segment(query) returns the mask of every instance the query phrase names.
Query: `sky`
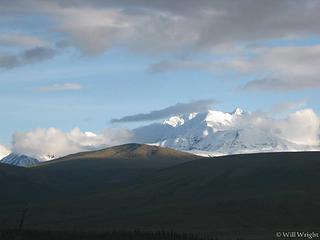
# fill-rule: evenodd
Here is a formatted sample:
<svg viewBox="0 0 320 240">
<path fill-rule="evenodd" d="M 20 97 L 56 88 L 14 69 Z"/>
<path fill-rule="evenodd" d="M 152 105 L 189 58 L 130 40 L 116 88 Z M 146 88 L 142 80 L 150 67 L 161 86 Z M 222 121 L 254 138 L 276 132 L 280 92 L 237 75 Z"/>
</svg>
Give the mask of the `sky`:
<svg viewBox="0 0 320 240">
<path fill-rule="evenodd" d="M 33 136 L 37 139 L 50 139 L 49 133 L 82 137 L 96 133 L 98 137 L 97 143 L 119 143 L 113 135 L 128 136 L 127 130 L 177 114 L 205 110 L 209 108 L 230 112 L 237 107 L 253 112 L 265 112 L 276 117 L 284 117 L 288 114 L 303 109 L 310 109 L 315 115 L 320 116 L 320 35 L 320 1 L 316 0 L 188 0 L 162 1 L 136 0 L 71 0 L 67 1 L 55 0 L 0 0 L 0 107 L 1 111 L 0 142 L 2 148 L 12 149 L 21 143 L 22 136 Z"/>
</svg>

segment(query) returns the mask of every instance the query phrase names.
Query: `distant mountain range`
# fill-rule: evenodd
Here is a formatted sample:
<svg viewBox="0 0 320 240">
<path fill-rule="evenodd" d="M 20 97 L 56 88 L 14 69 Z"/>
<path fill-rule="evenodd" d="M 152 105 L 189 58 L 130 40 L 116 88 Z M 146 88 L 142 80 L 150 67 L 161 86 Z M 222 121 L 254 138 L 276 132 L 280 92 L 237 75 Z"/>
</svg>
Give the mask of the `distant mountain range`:
<svg viewBox="0 0 320 240">
<path fill-rule="evenodd" d="M 131 141 L 136 143 L 153 145 L 170 148 L 195 154 L 205 156 L 214 156 L 247 153 L 274 152 L 289 151 L 301 151 L 320 150 L 320 146 L 313 147 L 292 142 L 282 137 L 278 130 L 270 131 L 270 127 L 262 128 L 256 126 L 253 122 L 251 114 L 237 107 L 233 112 L 225 112 L 209 110 L 205 112 L 184 114 L 170 117 L 162 122 L 140 127 L 132 130 L 133 137 Z M 39 163 L 35 158 L 28 156 L 21 154 L 11 154 L 3 159 L 2 162 L 19 166 L 29 166 Z M 44 159 L 38 158 L 42 161 L 47 161 L 56 158 L 54 155 L 49 155 Z"/>
<path fill-rule="evenodd" d="M 183 151 L 190 151 L 196 154 L 207 156 L 224 155 L 244 153 L 274 152 L 285 151 L 298 151 L 319 150 L 320 147 L 313 147 L 297 144 L 284 139 L 275 133 L 256 127 L 249 122 L 250 115 L 238 107 L 232 113 L 209 110 L 207 112 L 186 114 L 173 116 L 161 123 L 157 123 L 142 127 L 133 130 L 136 142 L 154 144 L 160 146 L 172 148 Z"/>
</svg>

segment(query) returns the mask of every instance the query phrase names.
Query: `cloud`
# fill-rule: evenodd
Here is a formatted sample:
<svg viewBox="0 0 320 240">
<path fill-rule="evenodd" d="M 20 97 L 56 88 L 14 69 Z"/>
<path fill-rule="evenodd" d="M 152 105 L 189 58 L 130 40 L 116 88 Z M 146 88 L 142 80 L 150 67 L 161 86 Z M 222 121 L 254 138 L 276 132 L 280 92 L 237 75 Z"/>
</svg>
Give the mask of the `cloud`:
<svg viewBox="0 0 320 240">
<path fill-rule="evenodd" d="M 22 57 L 22 61 L 26 64 L 32 63 L 34 62 L 38 62 L 49 59 L 53 58 L 55 56 L 56 52 L 54 49 L 43 47 L 36 47 L 27 50 L 23 52 Z"/>
<path fill-rule="evenodd" d="M 303 108 L 306 104 L 307 103 L 306 100 L 302 100 L 298 101 L 288 101 L 280 102 L 271 107 L 271 112 L 278 113 L 286 112 Z"/>
<path fill-rule="evenodd" d="M 286 118 L 277 122 L 271 129 L 285 139 L 289 140 L 294 143 L 299 144 L 313 146 L 320 146 L 320 133 L 319 129 L 320 125 L 320 121 L 318 117 L 312 109 L 303 109 L 291 114 Z"/>
<path fill-rule="evenodd" d="M 44 93 L 51 92 L 59 92 L 63 91 L 78 90 L 82 89 L 84 87 L 80 84 L 74 83 L 66 83 L 62 84 L 56 84 L 40 87 L 35 90 L 38 92 Z"/>
<path fill-rule="evenodd" d="M 0 52 L 0 68 L 9 69 L 24 65 L 31 64 L 38 62 L 40 62 L 53 58 L 57 53 L 58 52 L 54 49 L 46 47 L 34 47 L 36 48 L 31 48 L 23 51 L 17 54 L 1 54 Z"/>
<path fill-rule="evenodd" d="M 181 59 L 161 61 L 150 66 L 149 71 L 154 73 L 193 69 L 208 70 L 217 73 L 235 72 L 236 74 L 249 77 L 256 76 L 261 76 L 260 78 L 256 78 L 247 82 L 238 88 L 242 90 L 261 91 L 296 91 L 306 89 L 320 88 L 320 69 L 316 66 L 320 65 L 320 44 L 309 46 L 265 47 L 249 48 L 240 51 L 234 55 L 221 57 L 221 59 L 204 61 L 204 60 Z"/>
<path fill-rule="evenodd" d="M 253 91 L 275 91 L 273 90 L 282 91 L 297 91 L 301 90 L 308 89 L 320 88 L 320 83 L 318 78 L 312 79 L 308 79 L 304 81 L 303 78 L 294 77 L 294 78 L 289 79 L 284 76 L 282 77 L 284 78 L 264 78 L 253 80 L 248 82 L 244 85 L 239 88 L 241 89 Z M 292 74 L 287 74 L 290 75 Z"/>
<path fill-rule="evenodd" d="M 302 109 L 290 114 L 283 118 L 279 119 L 274 118 L 260 114 L 254 113 L 243 118 L 239 123 L 244 127 L 253 126 L 251 127 L 257 128 L 270 133 L 276 135 L 281 138 L 294 143 L 309 146 L 320 146 L 320 120 L 319 118 L 312 109 Z"/>
<path fill-rule="evenodd" d="M 93 55 L 101 53 L 113 47 L 116 43 L 120 41 L 128 35 L 131 27 L 130 18 L 125 15 L 119 10 L 111 9 L 83 8 L 70 7 L 66 8 L 58 8 L 52 12 L 54 17 L 60 23 L 56 30 L 66 34 L 74 45 L 85 53 Z"/>
<path fill-rule="evenodd" d="M 227 70 L 235 70 L 240 73 L 248 73 L 252 70 L 252 66 L 243 59 L 237 55 L 230 57 L 223 57 L 223 55 L 217 55 L 219 59 L 213 60 L 197 60 L 185 58 L 184 59 L 180 59 L 164 60 L 151 64 L 147 70 L 151 73 L 161 73 L 177 71 L 182 70 L 205 70 L 217 73 L 223 72 Z M 236 53 L 239 54 L 243 54 L 243 50 L 241 51 L 238 49 Z"/>
<path fill-rule="evenodd" d="M 10 154 L 10 150 L 6 147 L 0 144 L 0 160 Z"/>
<path fill-rule="evenodd" d="M 215 64 L 210 62 L 199 61 L 184 59 L 181 59 L 177 60 L 164 60 L 150 65 L 148 69 L 149 73 L 161 73 L 174 71 L 181 70 L 191 70 L 195 69 L 212 70 L 215 66 Z"/>
<path fill-rule="evenodd" d="M 168 117 L 172 115 L 177 115 L 192 112 L 199 112 L 207 110 L 210 106 L 218 102 L 217 100 L 212 99 L 208 99 L 206 100 L 200 100 L 194 101 L 187 103 L 178 103 L 172 106 L 167 107 L 159 110 L 152 111 L 148 113 L 142 113 L 133 115 L 125 116 L 121 118 L 117 119 L 112 119 L 111 122 L 113 123 L 130 122 L 149 121 L 162 119 Z"/>
<path fill-rule="evenodd" d="M 237 1 L 206 1 L 196 2 L 192 1 L 179 1 L 175 3 L 167 1 L 161 4 L 144 1 L 135 1 L 135 3 L 128 1 L 115 2 L 111 0 L 108 5 L 95 2 L 89 5 L 79 3 L 77 7 L 69 5 L 56 5 L 54 10 L 50 9 L 54 17 L 60 19 L 60 27 L 62 31 L 70 36 L 80 47 L 100 52 L 115 46 L 121 45 L 142 51 L 179 51 L 180 49 L 207 50 L 223 44 L 234 44 L 278 38 L 287 38 L 291 36 L 302 37 L 312 34 L 320 34 L 318 26 L 320 3 L 316 1 L 271 1 L 267 6 L 263 2 L 251 0 Z"/>
<path fill-rule="evenodd" d="M 93 55 L 102 54 L 111 49 L 119 48 L 140 53 L 147 53 L 158 54 L 169 53 L 175 56 L 192 56 L 196 52 L 204 52 L 210 55 L 224 58 L 213 61 L 199 61 L 192 59 L 171 59 L 161 61 L 150 66 L 149 71 L 153 73 L 190 69 L 199 69 L 222 73 L 229 70 L 255 77 L 243 85 L 239 89 L 271 91 L 275 90 L 286 91 L 296 91 L 302 89 L 319 88 L 319 46 L 295 47 L 280 47 L 258 50 L 252 46 L 258 46 L 269 40 L 282 40 L 316 38 L 320 36 L 320 30 L 318 26 L 320 19 L 320 2 L 315 0 L 302 1 L 298 0 L 270 1 L 267 5 L 262 1 L 249 0 L 211 1 L 207 0 L 165 1 L 158 2 L 141 0 L 133 1 L 86 1 L 80 0 L 68 2 L 57 0 L 32 0 L 27 2 L 11 1 L 5 1 L 4 6 L 0 11 L 0 22 L 8 26 L 13 26 L 17 31 L 4 32 L 0 36 L 0 47 L 21 46 L 31 48 L 14 54 L 6 53 L 0 54 L 0 68 L 8 69 L 49 59 L 64 50 L 63 46 L 72 46 L 86 54 Z M 239 48 L 244 52 L 235 54 Z M 46 20 L 39 24 L 44 15 Z M 50 47 L 55 45 L 59 50 Z M 262 72 L 266 74 L 256 74 Z"/>
<path fill-rule="evenodd" d="M 19 46 L 26 47 L 32 47 L 47 46 L 50 44 L 49 43 L 41 38 L 35 36 L 22 34 L 20 33 L 9 33 L 5 34 L 1 34 L 0 37 L 0 45 L 12 47 L 21 47 Z"/>
<path fill-rule="evenodd" d="M 50 159 L 50 156 L 59 157 L 78 152 L 94 150 L 103 148 L 109 146 L 117 145 L 128 142 L 132 138 L 130 131 L 123 129 L 108 129 L 104 130 L 100 133 L 84 132 L 77 128 L 72 129 L 70 132 L 64 132 L 56 128 L 51 128 L 47 129 L 36 129 L 32 131 L 24 132 L 17 132 L 12 135 L 12 151 L 18 153 L 22 153 L 36 158 L 40 160 L 46 160 Z"/>
<path fill-rule="evenodd" d="M 1 55 L 0 53 L 0 68 L 9 69 L 16 67 L 20 65 L 22 65 L 20 61 L 19 57 L 18 57 L 14 55 Z"/>
<path fill-rule="evenodd" d="M 192 0 L 182 1 L 146 1 L 142 0 L 132 1 L 85 1 L 81 0 L 68 2 L 57 0 L 46 1 L 42 0 L 34 0 L 27 3 L 15 1 L 9 2 L 5 1 L 6 5 L 0 12 L 3 19 L 8 24 L 12 23 L 27 28 L 28 22 L 22 20 L 29 16 L 40 16 L 45 15 L 49 20 L 40 25 L 34 25 L 43 31 L 58 32 L 80 49 L 91 54 L 101 53 L 111 48 L 119 46 L 140 51 L 159 51 L 202 50 L 209 51 L 222 44 L 228 44 L 235 45 L 271 39 L 302 38 L 308 36 L 318 36 L 320 32 L 318 25 L 320 18 L 319 14 L 320 6 L 319 1 L 313 0 L 302 1 L 298 0 L 271 1 L 266 4 L 262 1 L 248 0 L 214 1 L 204 0 L 196 1 Z M 6 18 L 7 15 L 16 16 L 13 18 Z M 19 11 L 19 15 L 13 14 Z"/>
<path fill-rule="evenodd" d="M 270 115 L 265 113 L 257 112 L 252 113 L 248 112 L 233 119 L 231 124 L 223 124 L 221 128 L 216 132 L 217 136 L 233 134 L 236 131 L 243 131 L 248 133 L 245 141 L 254 145 L 258 144 L 260 137 L 255 138 L 256 135 L 270 136 L 273 140 L 279 138 L 291 143 L 310 147 L 312 149 L 319 149 L 320 145 L 320 120 L 319 118 L 312 109 L 303 109 L 298 111 L 288 114 L 281 118 L 274 117 L 274 115 Z M 156 143 L 167 140 L 169 142 L 179 138 L 183 143 L 183 136 L 190 137 L 190 133 L 185 131 L 186 127 L 183 125 L 174 128 L 168 125 L 159 123 L 154 123 L 154 124 L 143 126 L 133 130 L 135 141 L 145 143 Z M 206 143 L 214 145 L 216 140 L 215 137 L 211 138 L 213 134 L 203 135 L 203 131 L 208 132 L 208 128 L 199 125 L 199 126 L 191 130 L 194 134 L 198 134 L 201 139 L 209 136 Z M 269 147 L 275 147 L 278 143 L 272 140 L 274 145 Z M 193 124 L 201 124 L 199 122 Z M 194 120 L 199 121 L 199 119 Z"/>
<path fill-rule="evenodd" d="M 320 45 L 313 45 L 315 46 L 291 47 L 277 47 L 259 50 L 257 57 L 243 61 L 245 62 L 243 63 L 249 65 L 254 72 L 260 71 L 265 72 L 264 77 L 256 80 L 250 81 L 243 86 L 244 89 L 249 90 L 298 90 L 312 88 L 320 88 L 320 69 L 317 67 L 320 63 Z"/>
<path fill-rule="evenodd" d="M 153 143 L 168 137 L 181 136 L 181 129 L 177 129 L 160 123 L 143 126 L 133 130 L 121 129 L 107 129 L 97 133 L 81 131 L 79 128 L 75 128 L 68 132 L 64 132 L 57 128 L 41 129 L 36 129 L 31 131 L 14 133 L 12 137 L 12 152 L 21 153 L 37 158 L 44 161 L 50 159 L 52 156 L 59 157 L 78 152 L 94 150 L 130 142 Z M 292 143 L 317 148 L 320 146 L 320 119 L 312 109 L 303 109 L 292 113 L 291 113 L 282 118 L 275 118 L 269 115 L 255 112 L 244 114 L 235 118 L 231 125 L 224 125 L 224 130 L 244 129 L 254 134 L 263 132 L 268 136 L 275 136 Z M 199 131 L 204 131 L 200 127 Z M 7 149 L 3 148 L 8 153 Z"/>
</svg>

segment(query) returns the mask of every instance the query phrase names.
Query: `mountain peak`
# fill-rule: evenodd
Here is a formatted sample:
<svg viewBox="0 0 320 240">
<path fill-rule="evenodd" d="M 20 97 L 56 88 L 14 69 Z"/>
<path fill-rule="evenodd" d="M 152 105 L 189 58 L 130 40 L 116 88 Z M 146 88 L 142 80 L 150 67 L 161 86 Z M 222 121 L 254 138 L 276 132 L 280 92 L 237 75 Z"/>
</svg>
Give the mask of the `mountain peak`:
<svg viewBox="0 0 320 240">
<path fill-rule="evenodd" d="M 246 112 L 242 109 L 238 107 L 237 107 L 230 113 L 233 115 L 243 115 L 243 113 Z"/>
<path fill-rule="evenodd" d="M 40 161 L 34 158 L 23 154 L 12 153 L 2 159 L 0 162 L 1 163 L 9 164 L 22 167 L 28 167 L 36 165 L 40 163 Z"/>
<path fill-rule="evenodd" d="M 298 150 L 303 151 L 313 150 L 314 148 L 309 146 L 296 144 L 288 140 L 283 139 L 271 131 L 267 131 L 250 123 L 245 125 L 243 122 L 251 114 L 238 107 L 231 112 L 225 112 L 214 110 L 207 110 L 191 117 L 187 114 L 178 117 L 183 124 L 175 124 L 173 129 L 164 125 L 152 125 L 145 127 L 141 127 L 134 132 L 137 142 L 154 144 L 179 150 L 205 155 L 205 153 L 210 154 L 223 155 L 227 154 L 261 152 Z M 178 118 L 171 118 L 171 120 L 177 120 Z"/>
</svg>

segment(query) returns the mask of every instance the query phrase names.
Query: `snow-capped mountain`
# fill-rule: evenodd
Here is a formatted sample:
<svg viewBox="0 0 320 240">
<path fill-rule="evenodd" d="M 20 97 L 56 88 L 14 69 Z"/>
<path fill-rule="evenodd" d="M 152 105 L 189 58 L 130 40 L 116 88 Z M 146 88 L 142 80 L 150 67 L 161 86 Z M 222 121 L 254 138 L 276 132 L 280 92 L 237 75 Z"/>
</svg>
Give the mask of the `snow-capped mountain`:
<svg viewBox="0 0 320 240">
<path fill-rule="evenodd" d="M 38 164 L 40 161 L 34 158 L 21 154 L 12 153 L 2 159 L 0 162 L 1 163 L 9 164 L 24 167 L 29 167 Z"/>
<path fill-rule="evenodd" d="M 28 166 L 37 162 L 27 156 L 32 156 L 41 161 L 48 161 L 74 153 L 95 150 L 126 143 L 140 143 L 172 148 L 177 150 L 190 152 L 201 155 L 219 155 L 260 152 L 289 151 L 301 151 L 320 150 L 320 118 L 310 109 L 304 109 L 291 113 L 285 117 L 277 115 L 256 112 L 252 113 L 237 108 L 231 112 L 226 112 L 211 110 L 171 116 L 162 122 L 144 126 L 132 130 L 112 131 L 105 131 L 99 134 L 84 132 L 77 128 L 66 134 L 57 129 L 39 130 L 35 133 L 19 135 L 21 143 L 11 147 L 12 151 L 21 155 L 13 154 L 6 157 L 2 162 L 23 166 Z M 5 156 L 9 154 L 10 150 L 0 145 L 0 152 Z"/>
<path fill-rule="evenodd" d="M 186 114 L 177 116 L 173 116 L 161 123 L 138 128 L 133 131 L 137 142 L 149 143 L 165 147 L 168 147 L 184 151 L 190 151 L 202 155 L 219 155 L 243 153 L 281 151 L 288 151 L 309 150 L 320 149 L 316 147 L 313 148 L 309 146 L 299 145 L 282 137 L 277 128 L 273 128 L 269 126 L 266 128 L 263 127 L 263 120 L 237 107 L 232 113 L 209 110 L 207 112 Z"/>
</svg>

